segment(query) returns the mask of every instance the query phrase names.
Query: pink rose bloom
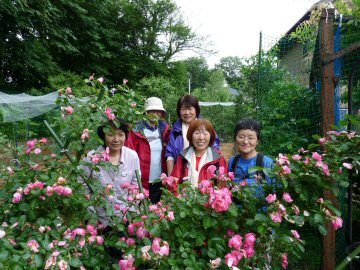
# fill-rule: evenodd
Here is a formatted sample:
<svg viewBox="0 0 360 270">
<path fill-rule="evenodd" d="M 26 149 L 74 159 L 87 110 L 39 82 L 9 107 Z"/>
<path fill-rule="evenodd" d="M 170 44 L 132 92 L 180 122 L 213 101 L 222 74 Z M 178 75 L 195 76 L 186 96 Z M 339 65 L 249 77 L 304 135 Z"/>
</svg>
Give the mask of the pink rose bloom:
<svg viewBox="0 0 360 270">
<path fill-rule="evenodd" d="M 269 203 L 271 203 L 275 201 L 276 199 L 276 194 L 270 194 L 266 197 L 266 201 Z"/>
<path fill-rule="evenodd" d="M 222 212 L 227 211 L 232 202 L 231 198 L 232 194 L 230 190 L 228 188 L 224 188 L 220 190 L 213 190 L 210 194 L 209 198 L 209 202 L 211 206 L 215 211 L 216 212 Z"/>
<path fill-rule="evenodd" d="M 58 266 L 60 270 L 66 270 L 68 266 L 67 262 L 65 260 L 61 260 L 58 262 Z"/>
<path fill-rule="evenodd" d="M 292 159 L 296 161 L 302 160 L 301 159 L 302 157 L 300 155 L 296 154 L 292 156 Z"/>
<path fill-rule="evenodd" d="M 95 73 L 93 73 L 93 74 L 89 76 L 89 80 L 91 81 L 95 79 L 94 78 Z"/>
<path fill-rule="evenodd" d="M 343 163 L 342 165 L 346 168 L 350 170 L 354 167 L 353 166 L 351 163 Z"/>
<path fill-rule="evenodd" d="M 239 251 L 240 251 L 240 250 L 242 246 L 242 237 L 239 235 L 235 235 L 229 240 L 228 245 L 231 248 L 233 248 Z"/>
<path fill-rule="evenodd" d="M 41 149 L 40 148 L 36 148 L 34 151 L 35 154 L 37 155 L 41 153 Z"/>
<path fill-rule="evenodd" d="M 68 94 L 72 94 L 72 88 L 71 87 L 67 87 L 65 90 L 66 93 Z"/>
<path fill-rule="evenodd" d="M 44 183 L 39 181 L 37 181 L 31 185 L 31 188 L 34 189 L 34 188 L 43 189 L 44 187 Z"/>
<path fill-rule="evenodd" d="M 98 164 L 101 160 L 100 156 L 97 154 L 95 154 L 91 156 L 91 160 L 93 164 Z"/>
<path fill-rule="evenodd" d="M 120 260 L 119 263 L 120 270 L 136 270 L 136 269 L 133 265 L 133 264 L 135 260 L 132 256 L 133 255 L 129 255 L 127 258 L 127 259 Z"/>
<path fill-rule="evenodd" d="M 324 202 L 323 198 L 320 198 L 316 201 L 321 204 Z"/>
<path fill-rule="evenodd" d="M 321 155 L 316 152 L 315 151 L 312 155 L 313 159 L 317 161 L 321 161 L 322 159 L 322 155 Z"/>
<path fill-rule="evenodd" d="M 28 241 L 27 245 L 30 249 L 32 251 L 35 253 L 38 253 L 39 251 L 39 245 L 36 240 L 32 240 Z"/>
<path fill-rule="evenodd" d="M 217 259 L 211 260 L 210 259 L 211 269 L 215 269 L 218 268 L 221 262 L 221 259 L 219 258 L 215 258 Z"/>
<path fill-rule="evenodd" d="M 54 185 L 56 186 L 53 186 L 54 191 L 59 195 L 63 195 L 64 191 L 64 187 L 62 186 Z"/>
<path fill-rule="evenodd" d="M 211 182 L 208 180 L 204 180 L 200 182 L 198 186 L 199 190 L 202 194 L 208 194 L 213 190 L 211 186 Z"/>
<path fill-rule="evenodd" d="M 109 147 L 106 147 L 105 151 L 102 153 L 102 157 L 105 162 L 108 161 L 110 161 L 110 151 Z"/>
<path fill-rule="evenodd" d="M 285 269 L 289 266 L 288 265 L 287 253 L 285 253 L 281 255 L 282 264 L 282 268 Z"/>
<path fill-rule="evenodd" d="M 319 140 L 319 144 L 322 145 L 323 145 L 327 142 L 326 138 L 320 138 Z"/>
<path fill-rule="evenodd" d="M 89 131 L 89 129 L 84 129 L 82 133 L 81 138 L 82 142 L 85 142 L 85 140 L 90 138 Z"/>
<path fill-rule="evenodd" d="M 310 162 L 309 158 L 306 158 L 304 161 L 305 166 L 306 165 Z"/>
<path fill-rule="evenodd" d="M 79 241 L 79 245 L 82 249 L 84 247 L 86 243 L 84 238 L 82 237 Z"/>
<path fill-rule="evenodd" d="M 128 227 L 128 231 L 130 234 L 134 234 L 135 228 L 134 224 L 129 224 Z"/>
<path fill-rule="evenodd" d="M 129 247 L 133 245 L 135 245 L 135 240 L 132 238 L 128 238 L 126 241 L 126 243 Z"/>
<path fill-rule="evenodd" d="M 291 171 L 290 167 L 286 166 L 283 166 L 282 169 L 283 174 L 286 174 L 284 175 L 289 174 L 291 173 Z"/>
<path fill-rule="evenodd" d="M 233 266 L 237 266 L 244 255 L 245 255 L 244 252 L 241 252 L 234 250 L 226 255 L 225 256 L 225 260 L 226 264 L 230 267 Z"/>
<path fill-rule="evenodd" d="M 171 211 L 168 213 L 168 217 L 170 221 L 174 220 L 174 213 L 175 212 Z"/>
<path fill-rule="evenodd" d="M 137 234 L 138 238 L 142 239 L 148 235 L 148 231 L 142 227 L 139 227 L 136 234 Z"/>
<path fill-rule="evenodd" d="M 247 233 L 245 236 L 245 244 L 249 246 L 254 246 L 255 242 L 256 242 L 256 238 L 254 233 Z"/>
<path fill-rule="evenodd" d="M 249 246 L 245 245 L 244 247 L 245 253 L 246 258 L 250 258 L 250 257 L 254 256 L 255 252 L 254 248 L 252 247 L 254 246 Z"/>
<path fill-rule="evenodd" d="M 130 187 L 130 183 L 128 182 L 126 182 L 122 184 L 119 186 L 123 189 L 126 189 Z"/>
<path fill-rule="evenodd" d="M 235 232 L 231 230 L 228 230 L 227 232 L 227 236 L 231 237 L 235 235 Z"/>
<path fill-rule="evenodd" d="M 94 236 L 98 235 L 97 234 L 97 231 L 93 225 L 89 224 L 86 226 L 88 232 L 90 232 L 88 233 Z"/>
<path fill-rule="evenodd" d="M 127 79 L 123 79 L 123 83 L 125 86 L 128 82 L 128 80 Z"/>
<path fill-rule="evenodd" d="M 82 228 L 78 228 L 74 229 L 71 233 L 71 238 L 74 240 L 77 235 L 84 236 L 86 235 L 86 230 Z"/>
<path fill-rule="evenodd" d="M 98 78 L 97 80 L 101 85 L 104 81 L 104 78 L 102 77 Z"/>
<path fill-rule="evenodd" d="M 40 169 L 40 165 L 39 164 L 35 164 L 30 167 L 30 168 L 35 171 Z"/>
<path fill-rule="evenodd" d="M 163 241 L 163 245 L 160 247 L 159 254 L 161 256 L 168 256 L 169 254 L 169 246 L 167 242 L 165 241 Z"/>
<path fill-rule="evenodd" d="M 47 138 L 43 138 L 39 140 L 40 143 L 45 144 L 49 141 L 48 140 Z"/>
<path fill-rule="evenodd" d="M 96 242 L 98 245 L 102 245 L 104 241 L 104 238 L 101 236 L 96 236 Z"/>
<path fill-rule="evenodd" d="M 70 115 L 74 112 L 74 108 L 70 106 L 69 106 L 65 108 L 66 113 Z"/>
<path fill-rule="evenodd" d="M 323 165 L 322 169 L 324 173 L 326 176 L 330 176 L 330 173 L 329 169 L 328 164 L 323 164 Z"/>
<path fill-rule="evenodd" d="M 300 240 L 300 236 L 298 232 L 295 230 L 291 230 L 292 235 L 298 240 Z"/>
<path fill-rule="evenodd" d="M 22 199 L 22 194 L 18 192 L 14 193 L 12 201 L 14 203 L 19 203 Z"/>
<path fill-rule="evenodd" d="M 209 172 L 213 175 L 215 174 L 216 169 L 217 169 L 215 165 L 210 165 L 207 170 Z"/>
<path fill-rule="evenodd" d="M 295 216 L 296 215 L 299 215 L 300 213 L 300 212 L 299 208 L 295 205 L 292 206 L 292 207 L 294 211 Z"/>
<path fill-rule="evenodd" d="M 282 216 L 281 212 L 277 211 L 278 212 L 274 212 L 270 214 L 270 216 L 273 221 L 273 222 L 277 223 L 281 223 L 282 221 Z"/>
<path fill-rule="evenodd" d="M 285 192 L 284 194 L 283 192 L 283 200 L 289 203 L 293 202 L 293 200 L 290 195 L 290 194 Z"/>
<path fill-rule="evenodd" d="M 228 175 L 231 180 L 234 180 L 234 172 L 228 172 Z"/>
<path fill-rule="evenodd" d="M 336 230 L 342 227 L 343 223 L 343 220 L 339 217 L 334 217 L 336 218 L 332 219 L 332 226 L 334 230 Z"/>
<path fill-rule="evenodd" d="M 72 194 L 72 189 L 69 187 L 64 187 L 63 191 L 63 195 L 66 196 L 71 196 Z"/>
<path fill-rule="evenodd" d="M 278 159 L 277 157 L 277 161 L 279 165 L 283 165 L 285 164 L 289 165 L 290 163 L 287 156 L 280 153 Z"/>
<path fill-rule="evenodd" d="M 12 169 L 9 165 L 6 169 L 10 175 L 13 175 L 14 173 L 13 169 Z"/>
<path fill-rule="evenodd" d="M 158 254 L 160 250 L 160 243 L 161 239 L 157 237 L 153 239 L 153 242 L 151 247 L 153 252 L 156 254 Z"/>
</svg>

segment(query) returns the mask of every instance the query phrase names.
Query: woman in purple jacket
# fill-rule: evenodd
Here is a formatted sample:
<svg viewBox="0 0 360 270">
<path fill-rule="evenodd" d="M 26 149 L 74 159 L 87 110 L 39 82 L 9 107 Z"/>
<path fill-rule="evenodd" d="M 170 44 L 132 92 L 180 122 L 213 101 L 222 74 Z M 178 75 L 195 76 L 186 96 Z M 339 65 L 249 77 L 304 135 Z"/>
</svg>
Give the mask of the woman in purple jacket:
<svg viewBox="0 0 360 270">
<path fill-rule="evenodd" d="M 200 113 L 200 108 L 198 99 L 195 97 L 190 95 L 186 95 L 178 99 L 177 106 L 177 114 L 179 119 L 175 122 L 172 129 L 170 134 L 170 138 L 166 148 L 166 154 L 167 172 L 170 176 L 174 166 L 175 162 L 180 152 L 189 146 L 189 142 L 186 137 L 187 133 L 190 123 L 199 117 Z M 213 147 L 219 151 L 220 145 L 220 141 L 217 134 Z"/>
</svg>

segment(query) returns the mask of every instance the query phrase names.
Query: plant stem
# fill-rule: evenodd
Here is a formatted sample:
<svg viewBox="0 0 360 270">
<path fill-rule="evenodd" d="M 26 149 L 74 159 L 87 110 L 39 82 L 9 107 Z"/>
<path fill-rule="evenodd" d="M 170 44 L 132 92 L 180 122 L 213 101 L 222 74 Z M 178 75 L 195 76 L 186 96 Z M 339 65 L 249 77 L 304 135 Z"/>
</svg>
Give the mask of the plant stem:
<svg viewBox="0 0 360 270">
<path fill-rule="evenodd" d="M 339 270 L 343 269 L 353 260 L 356 255 L 360 254 L 360 244 L 356 249 L 351 252 L 350 255 L 345 258 L 335 269 L 335 270 Z"/>
</svg>

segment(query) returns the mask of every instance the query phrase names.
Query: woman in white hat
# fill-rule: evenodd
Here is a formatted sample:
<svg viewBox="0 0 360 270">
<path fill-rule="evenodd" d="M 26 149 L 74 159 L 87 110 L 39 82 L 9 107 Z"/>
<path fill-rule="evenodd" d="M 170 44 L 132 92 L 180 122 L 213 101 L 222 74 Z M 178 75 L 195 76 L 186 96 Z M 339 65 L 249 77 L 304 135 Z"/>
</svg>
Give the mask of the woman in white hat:
<svg viewBox="0 0 360 270">
<path fill-rule="evenodd" d="M 126 142 L 126 146 L 136 151 L 140 159 L 141 177 L 143 187 L 149 190 L 150 199 L 152 203 L 156 203 L 160 200 L 162 183 L 160 182 L 153 183 L 158 179 L 162 173 L 167 173 L 166 169 L 165 148 L 169 135 L 169 125 L 160 118 L 166 117 L 166 111 L 163 106 L 162 100 L 156 97 L 149 97 L 145 103 L 145 111 L 150 116 L 150 120 L 147 122 L 141 122 L 130 132 Z"/>
</svg>

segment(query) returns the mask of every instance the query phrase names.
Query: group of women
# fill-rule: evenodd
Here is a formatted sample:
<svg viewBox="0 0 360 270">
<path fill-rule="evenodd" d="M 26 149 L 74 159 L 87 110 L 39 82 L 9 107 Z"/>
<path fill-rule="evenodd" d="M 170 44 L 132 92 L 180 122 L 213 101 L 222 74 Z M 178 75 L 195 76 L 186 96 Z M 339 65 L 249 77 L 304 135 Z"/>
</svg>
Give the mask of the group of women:
<svg viewBox="0 0 360 270">
<path fill-rule="evenodd" d="M 241 156 L 236 158 L 236 164 L 232 164 L 235 157 L 230 158 L 229 165 L 219 151 L 220 141 L 211 122 L 201 117 L 198 99 L 190 94 L 179 98 L 177 105 L 177 111 L 178 119 L 170 129 L 168 124 L 163 120 L 167 113 L 160 98 L 154 97 L 147 98 L 145 105 L 145 110 L 149 117 L 149 121 L 140 122 L 130 132 L 124 119 L 119 119 L 121 124 L 118 128 L 110 122 L 111 129 L 102 126 L 98 128 L 98 134 L 105 144 L 100 149 L 109 148 L 110 162 L 119 168 L 114 177 L 109 177 L 110 173 L 102 170 L 96 172 L 100 182 L 103 186 L 110 184 L 115 188 L 115 195 L 110 203 L 114 204 L 119 203 L 116 197 L 125 195 L 120 186 L 127 181 L 135 184 L 135 170 L 141 170 L 141 179 L 143 187 L 149 190 L 150 201 L 157 204 L 161 197 L 161 182 L 157 181 L 162 173 L 176 177 L 179 182 L 189 181 L 195 189 L 201 181 L 210 179 L 210 172 L 206 169 L 213 164 L 217 168 L 224 167 L 225 172 L 234 170 L 235 181 L 241 181 L 251 177 L 244 173 L 250 166 L 255 166 L 257 153 L 256 148 L 260 138 L 260 125 L 254 120 L 241 121 L 235 128 L 234 139 Z M 270 164 L 272 160 L 265 156 L 265 161 Z M 245 161 L 247 167 L 245 169 L 240 163 Z M 85 169 L 86 175 L 92 173 Z M 93 154 L 91 151 L 87 158 Z"/>
</svg>

